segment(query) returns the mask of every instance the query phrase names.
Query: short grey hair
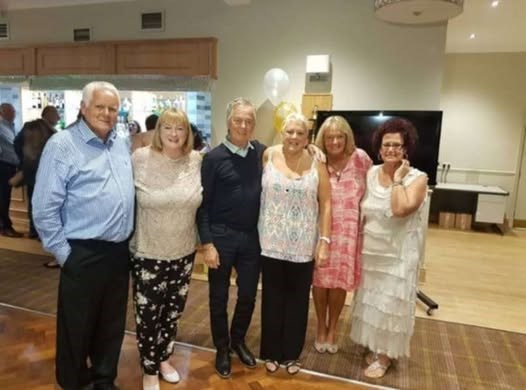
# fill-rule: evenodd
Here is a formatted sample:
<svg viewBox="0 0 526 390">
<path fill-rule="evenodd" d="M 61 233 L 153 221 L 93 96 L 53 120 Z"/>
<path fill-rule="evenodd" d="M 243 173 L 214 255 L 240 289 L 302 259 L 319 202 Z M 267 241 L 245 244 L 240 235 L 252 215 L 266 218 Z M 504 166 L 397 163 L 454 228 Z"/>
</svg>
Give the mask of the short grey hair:
<svg viewBox="0 0 526 390">
<path fill-rule="evenodd" d="M 226 118 L 227 126 L 230 119 L 231 119 L 232 113 L 234 109 L 235 108 L 239 106 L 247 107 L 251 107 L 253 109 L 254 113 L 254 121 L 256 118 L 256 107 L 251 101 L 247 99 L 242 97 L 238 97 L 228 103 L 226 110 Z"/>
<path fill-rule="evenodd" d="M 299 113 L 291 113 L 283 120 L 281 128 L 281 131 L 284 131 L 289 124 L 292 123 L 299 123 L 306 130 L 310 129 L 309 128 L 308 121 L 306 117 L 303 114 Z"/>
<path fill-rule="evenodd" d="M 112 84 L 108 82 L 102 81 L 94 81 L 85 85 L 82 92 L 82 101 L 85 105 L 89 105 L 95 91 L 99 91 L 104 90 L 108 91 L 112 93 L 117 97 L 119 106 L 120 106 L 120 95 L 116 87 Z"/>
</svg>

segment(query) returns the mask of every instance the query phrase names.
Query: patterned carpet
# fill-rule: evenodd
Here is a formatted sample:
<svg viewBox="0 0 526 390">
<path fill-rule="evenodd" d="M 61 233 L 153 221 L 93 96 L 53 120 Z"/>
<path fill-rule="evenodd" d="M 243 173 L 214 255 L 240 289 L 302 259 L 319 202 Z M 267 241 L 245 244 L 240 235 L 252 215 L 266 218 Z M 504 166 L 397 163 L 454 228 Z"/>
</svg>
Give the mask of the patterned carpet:
<svg viewBox="0 0 526 390">
<path fill-rule="evenodd" d="M 314 338 L 316 321 L 312 304 L 307 337 L 302 358 L 305 368 L 320 372 L 370 383 L 404 389 L 526 389 L 526 335 L 522 334 L 426 319 L 417 318 L 410 359 L 400 360 L 382 380 L 371 381 L 363 377 L 362 349 L 349 341 L 349 307 L 343 310 L 339 336 L 340 352 L 335 355 L 317 354 L 312 346 Z M 41 266 L 50 258 L 0 249 L 0 302 L 54 314 L 56 307 L 56 294 L 59 271 L 47 269 Z M 181 321 L 178 338 L 181 342 L 212 348 L 208 314 L 208 283 L 194 280 L 191 285 L 187 307 Z M 256 353 L 259 349 L 259 336 L 260 320 L 258 303 L 247 339 L 247 344 Z M 133 310 L 130 304 L 126 329 L 134 330 Z M 231 288 L 231 296 L 235 296 L 235 288 Z"/>
</svg>

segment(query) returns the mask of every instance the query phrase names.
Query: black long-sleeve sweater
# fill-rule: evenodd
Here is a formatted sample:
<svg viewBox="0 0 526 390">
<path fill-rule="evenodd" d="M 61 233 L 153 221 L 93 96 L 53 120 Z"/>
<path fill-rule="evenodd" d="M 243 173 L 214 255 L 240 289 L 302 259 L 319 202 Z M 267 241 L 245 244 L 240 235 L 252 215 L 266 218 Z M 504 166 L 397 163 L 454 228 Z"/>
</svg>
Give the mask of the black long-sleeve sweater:
<svg viewBox="0 0 526 390">
<path fill-rule="evenodd" d="M 249 149 L 247 156 L 243 157 L 232 153 L 223 143 L 205 155 L 202 165 L 201 174 L 203 190 L 203 202 L 197 213 L 197 220 L 200 239 L 203 244 L 212 242 L 212 235 L 210 231 L 210 224 L 223 224 L 234 230 L 247 231 L 252 231 L 257 228 L 260 204 L 262 168 L 262 155 L 266 147 L 257 141 L 250 141 L 254 148 Z"/>
</svg>

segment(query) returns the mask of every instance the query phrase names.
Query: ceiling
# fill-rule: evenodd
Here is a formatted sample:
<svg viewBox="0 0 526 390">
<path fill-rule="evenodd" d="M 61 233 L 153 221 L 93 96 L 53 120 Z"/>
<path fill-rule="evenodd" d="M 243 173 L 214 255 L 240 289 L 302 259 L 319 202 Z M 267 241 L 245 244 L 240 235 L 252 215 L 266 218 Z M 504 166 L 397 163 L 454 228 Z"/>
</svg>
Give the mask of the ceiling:
<svg viewBox="0 0 526 390">
<path fill-rule="evenodd" d="M 507 52 L 526 51 L 526 0 L 498 0 L 498 7 L 490 6 L 496 0 L 465 0 L 463 13 L 449 21 L 447 34 L 446 47 L 446 53 L 479 52 Z M 139 0 L 0 0 L 0 11 L 4 12 L 10 10 L 70 6 L 100 3 L 117 2 L 130 2 Z M 252 0 L 223 0 L 230 5 L 240 5 L 249 4 Z M 474 38 L 469 38 L 474 34 Z"/>
<path fill-rule="evenodd" d="M 526 0 L 498 0 L 498 6 L 492 7 L 493 0 L 465 0 L 463 13 L 449 21 L 447 33 L 446 53 L 481 52 L 515 52 L 519 51 L 526 52 Z M 469 37 L 474 34 L 474 39 Z"/>
</svg>

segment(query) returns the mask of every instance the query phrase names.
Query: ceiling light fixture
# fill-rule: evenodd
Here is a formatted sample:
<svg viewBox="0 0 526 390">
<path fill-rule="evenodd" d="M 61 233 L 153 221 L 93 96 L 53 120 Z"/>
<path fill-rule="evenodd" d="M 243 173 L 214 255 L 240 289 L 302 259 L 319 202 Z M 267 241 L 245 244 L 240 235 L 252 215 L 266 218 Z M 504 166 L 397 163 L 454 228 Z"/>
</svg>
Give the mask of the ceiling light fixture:
<svg viewBox="0 0 526 390">
<path fill-rule="evenodd" d="M 498 0 L 494 0 L 493 2 L 492 0 L 491 6 L 494 8 L 498 6 L 499 5 L 499 1 Z"/>
<path fill-rule="evenodd" d="M 469 37 L 469 39 L 473 39 L 477 36 L 475 35 L 477 34 L 471 33 Z"/>
<path fill-rule="evenodd" d="M 422 24 L 444 22 L 462 13 L 463 10 L 464 0 L 374 0 L 375 13 L 378 18 L 390 23 L 405 24 Z"/>
</svg>

